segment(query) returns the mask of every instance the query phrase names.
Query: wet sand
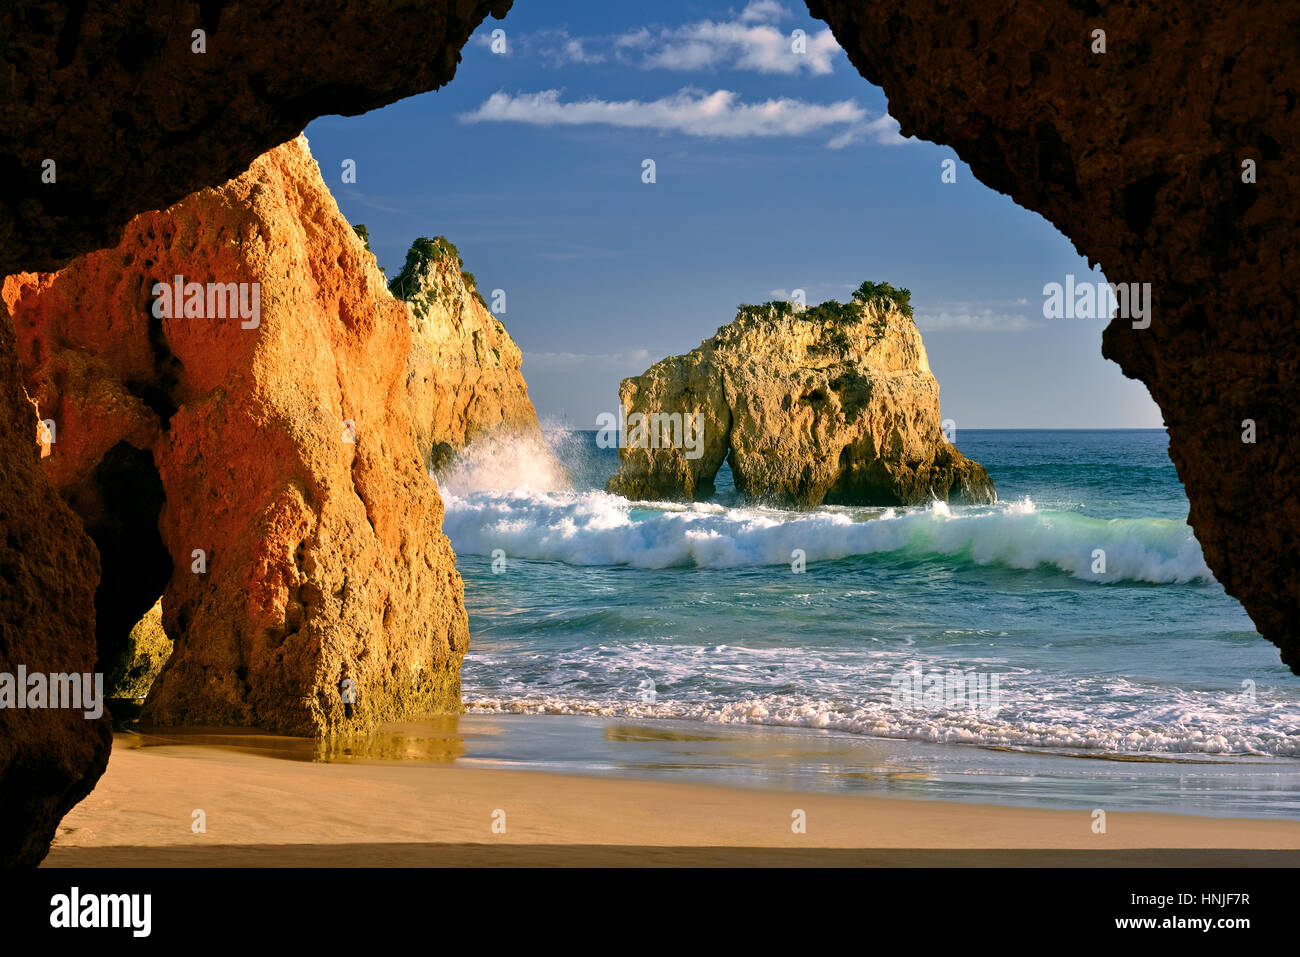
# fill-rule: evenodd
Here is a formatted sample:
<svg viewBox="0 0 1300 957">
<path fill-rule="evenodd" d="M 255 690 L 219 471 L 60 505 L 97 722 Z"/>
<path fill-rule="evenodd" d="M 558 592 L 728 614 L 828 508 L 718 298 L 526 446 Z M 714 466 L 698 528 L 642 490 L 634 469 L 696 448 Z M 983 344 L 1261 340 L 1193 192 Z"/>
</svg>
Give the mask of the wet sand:
<svg viewBox="0 0 1300 957">
<path fill-rule="evenodd" d="M 1121 812 L 1107 813 L 1105 834 L 1094 833 L 1092 809 L 1054 810 L 839 794 L 786 792 L 679 782 L 493 769 L 427 761 L 330 763 L 286 760 L 221 746 L 189 744 L 137 747 L 138 741 L 119 737 L 106 773 L 93 792 L 64 819 L 44 867 L 187 866 L 694 865 L 975 865 L 1152 866 L 1300 865 L 1300 822 Z M 803 812 L 807 832 L 794 833 L 795 812 Z M 206 833 L 194 833 L 196 811 L 203 811 Z"/>
</svg>

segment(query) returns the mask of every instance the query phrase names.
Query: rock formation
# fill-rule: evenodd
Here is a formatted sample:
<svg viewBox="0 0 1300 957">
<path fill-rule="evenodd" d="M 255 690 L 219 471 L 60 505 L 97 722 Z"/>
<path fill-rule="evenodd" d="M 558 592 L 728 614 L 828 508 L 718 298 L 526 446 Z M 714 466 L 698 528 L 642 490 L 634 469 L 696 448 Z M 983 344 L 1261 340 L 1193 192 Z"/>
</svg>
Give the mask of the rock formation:
<svg viewBox="0 0 1300 957">
<path fill-rule="evenodd" d="M 148 693 L 172 650 L 173 642 L 163 629 L 161 602 L 157 602 L 129 632 L 126 647 L 105 679 L 107 698 L 141 702 Z"/>
<path fill-rule="evenodd" d="M 21 665 L 30 673 L 88 673 L 95 668 L 93 589 L 98 575 L 98 557 L 79 520 L 44 478 L 38 461 L 37 414 L 22 389 L 8 314 L 0 316 L 0 671 L 13 675 Z M 89 792 L 107 764 L 111 739 L 110 719 L 87 720 L 82 711 L 59 709 L 6 709 L 0 711 L 0 865 L 35 866 L 44 856 L 61 817 Z"/>
<path fill-rule="evenodd" d="M 203 190 L 168 209 L 135 217 L 117 248 L 85 256 L 56 274 L 18 274 L 4 284 L 29 391 L 57 427 L 46 471 L 91 528 L 114 524 L 130 529 L 131 554 L 162 550 L 167 560 L 162 624 L 176 644 L 145 705 L 144 720 L 160 724 L 253 725 L 286 732 L 316 733 L 344 725 L 338 683 L 346 673 L 359 689 L 353 728 L 459 704 L 459 662 L 469 642 L 462 587 L 442 525 L 441 500 L 417 453 L 405 391 L 406 358 L 411 343 L 406 306 L 390 295 L 373 257 L 338 211 L 301 136 L 259 158 L 245 174 L 218 188 Z M 150 608 L 159 583 L 147 575 L 118 582 L 117 603 Z M 137 514 L 122 518 L 128 500 Z"/>
<path fill-rule="evenodd" d="M 128 0 L 110 5 L 65 4 L 44 0 L 19 0 L 0 6 L 0 47 L 6 67 L 0 86 L 0 169 L 7 185 L 0 203 L 0 277 L 24 270 L 55 270 L 72 257 L 116 243 L 127 220 L 237 175 L 257 156 L 298 133 L 312 117 L 328 112 L 353 115 L 446 83 L 454 73 L 460 49 L 486 15 L 505 16 L 511 0 L 409 0 L 396 4 L 356 4 L 341 0 L 281 0 L 265 4 L 194 4 L 185 0 Z M 98 578 L 93 546 L 36 464 L 33 408 L 23 393 L 7 315 L 0 318 L 0 516 L 0 610 L 4 613 L 0 668 L 47 663 L 69 671 L 92 665 L 96 658 L 92 598 Z M 0 711 L 0 864 L 33 864 L 43 856 L 60 816 L 89 790 L 105 766 L 109 744 L 107 722 L 86 722 L 53 710 L 18 712 Z M 196 53 L 194 30 L 204 30 L 204 53 Z"/>
<path fill-rule="evenodd" d="M 407 365 L 406 389 L 416 430 L 417 445 L 426 464 L 436 471 L 447 467 L 455 453 L 476 439 L 497 434 L 528 437 L 541 443 L 540 427 L 521 372 L 522 355 L 502 323 L 486 309 L 472 274 L 463 272 L 463 263 L 455 246 L 442 237 L 418 239 L 411 247 L 403 269 L 389 284 L 390 291 L 410 306 L 412 346 Z"/>
<path fill-rule="evenodd" d="M 986 473 L 946 441 L 941 430 L 938 388 L 908 307 L 881 297 L 844 304 L 830 302 L 798 312 L 788 302 L 741 307 L 735 320 L 689 354 L 668 358 L 621 384 L 620 397 L 627 427 L 619 452 L 621 468 L 607 489 L 633 499 L 699 499 L 712 493 L 714 476 L 726 458 L 738 490 L 752 499 L 809 508 L 821 504 L 918 504 L 936 498 L 988 503 L 997 497 Z"/>
<path fill-rule="evenodd" d="M 1293 69 L 1300 7 L 1280 0 L 1238 5 L 1110 4 L 989 0 L 955 15 L 947 4 L 808 0 L 812 14 L 826 20 L 862 76 L 883 87 L 903 133 L 950 145 L 984 183 L 1049 219 L 1113 282 L 1151 282 L 1154 305 L 1149 328 L 1116 318 L 1103 334 L 1103 353 L 1148 386 L 1170 433 L 1170 453 L 1191 502 L 1189 521 L 1217 579 L 1242 602 L 1262 634 L 1280 647 L 1283 660 L 1300 674 L 1300 434 L 1294 426 L 1300 419 L 1300 340 L 1296 336 L 1300 174 L 1289 160 L 1300 146 L 1300 113 Z"/>
</svg>

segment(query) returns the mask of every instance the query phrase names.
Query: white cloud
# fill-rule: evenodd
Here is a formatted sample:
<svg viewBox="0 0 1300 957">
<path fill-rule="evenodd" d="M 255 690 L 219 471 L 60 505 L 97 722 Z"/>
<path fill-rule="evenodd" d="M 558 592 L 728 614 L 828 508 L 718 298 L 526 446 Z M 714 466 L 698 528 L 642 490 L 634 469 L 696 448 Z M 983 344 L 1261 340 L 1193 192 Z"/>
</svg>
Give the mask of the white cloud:
<svg viewBox="0 0 1300 957">
<path fill-rule="evenodd" d="M 741 13 L 739 19 L 743 22 L 778 22 L 788 17 L 789 13 L 782 5 L 774 0 L 752 0 Z"/>
<path fill-rule="evenodd" d="M 770 74 L 796 75 L 802 72 L 823 76 L 833 72 L 833 60 L 841 50 L 829 29 L 808 30 L 804 38 L 805 50 L 795 53 L 792 32 L 779 26 L 792 18 L 789 10 L 774 0 L 753 0 L 741 12 L 721 21 L 703 20 L 672 27 L 640 27 L 617 35 L 574 37 L 560 28 L 509 37 L 509 51 L 540 56 L 555 66 L 602 63 L 612 59 L 643 68 L 691 72 L 731 69 Z M 472 38 L 478 46 L 490 47 L 490 33 L 480 29 Z"/>
<path fill-rule="evenodd" d="M 917 312 L 915 319 L 916 325 L 922 332 L 951 331 L 1001 333 L 1025 331 L 1034 327 L 1034 322 L 1023 315 L 995 312 L 991 309 L 974 309 L 964 306 L 957 306 L 950 310 L 942 310 L 934 312 Z"/>
<path fill-rule="evenodd" d="M 578 38 L 570 38 L 566 36 L 561 45 L 550 54 L 557 64 L 571 63 L 578 64 L 595 64 L 604 62 L 606 58 L 603 54 L 588 52 L 585 47 L 585 40 Z"/>
<path fill-rule="evenodd" d="M 828 141 L 827 146 L 832 149 L 840 149 L 868 138 L 881 145 L 897 145 L 909 142 L 912 138 L 902 136 L 899 131 L 901 125 L 891 116 L 886 114 L 872 120 L 855 124 Z"/>
<path fill-rule="evenodd" d="M 793 75 L 805 71 L 814 75 L 827 75 L 833 71 L 832 61 L 841 50 L 829 29 L 810 32 L 805 38 L 805 50 L 796 54 L 791 34 L 775 25 L 787 15 L 778 3 L 759 2 L 750 4 L 737 20 L 717 22 L 706 20 L 678 27 L 664 28 L 653 34 L 643 28 L 618 38 L 615 46 L 640 50 L 643 55 L 640 65 L 646 69 L 663 69 L 689 72 L 727 68 L 770 74 Z"/>
<path fill-rule="evenodd" d="M 649 46 L 653 41 L 653 36 L 648 28 L 642 27 L 618 36 L 613 40 L 615 47 L 620 48 L 640 49 Z"/>
<path fill-rule="evenodd" d="M 888 117 L 870 120 L 864 108 L 852 100 L 818 104 L 784 97 L 745 104 L 734 91 L 722 90 L 711 92 L 687 89 L 654 101 L 590 99 L 564 102 L 558 89 L 512 95 L 502 92 L 494 93 L 474 111 L 458 116 L 462 122 L 516 122 L 542 126 L 572 126 L 597 124 L 682 133 L 693 136 L 740 137 L 796 136 L 844 127 L 831 143 L 843 147 L 845 136 L 877 135 L 883 142 L 896 135 L 897 123 L 883 123 Z"/>
<path fill-rule="evenodd" d="M 542 367 L 560 369 L 587 368 L 593 365 L 621 367 L 631 366 L 641 369 L 648 367 L 652 362 L 649 351 L 644 348 L 617 353 L 597 354 L 588 354 L 568 352 L 527 352 L 523 353 L 524 363 L 534 370 Z"/>
<path fill-rule="evenodd" d="M 602 39 L 573 37 L 564 29 L 546 29 L 529 34 L 511 35 L 507 37 L 506 54 L 512 56 L 518 54 L 541 57 L 549 62 L 551 66 L 559 67 L 571 64 L 591 65 L 606 62 L 606 54 L 589 50 L 590 45 L 603 43 Z M 481 28 L 471 38 L 471 44 L 490 50 L 493 42 L 490 31 Z"/>
</svg>

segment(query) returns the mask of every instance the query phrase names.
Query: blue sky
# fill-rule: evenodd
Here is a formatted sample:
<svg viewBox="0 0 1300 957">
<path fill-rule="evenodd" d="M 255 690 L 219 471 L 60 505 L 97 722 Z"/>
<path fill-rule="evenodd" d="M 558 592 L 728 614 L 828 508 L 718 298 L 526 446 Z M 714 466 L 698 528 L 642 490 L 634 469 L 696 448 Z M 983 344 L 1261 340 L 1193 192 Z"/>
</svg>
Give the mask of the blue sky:
<svg viewBox="0 0 1300 957">
<path fill-rule="evenodd" d="M 495 288 L 507 292 L 503 321 L 524 352 L 524 375 L 543 421 L 593 429 L 597 413 L 616 409 L 618 382 L 665 356 L 689 351 L 733 318 L 736 306 L 806 292 L 808 303 L 847 298 L 864 278 L 909 287 L 946 416 L 962 428 L 1161 427 L 1161 416 L 1145 389 L 1099 355 L 1104 319 L 1043 319 L 1044 284 L 1101 277 L 1047 221 L 978 183 L 958 159 L 955 184 L 941 181 L 948 147 L 899 137 L 882 91 L 859 77 L 822 23 L 797 2 L 626 4 L 519 0 L 505 21 L 487 20 L 466 48 L 456 78 L 446 87 L 358 117 L 322 117 L 307 127 L 311 148 L 345 216 L 367 225 L 378 261 L 394 276 L 416 236 L 445 235 L 456 244 L 486 299 Z M 356 161 L 356 183 L 342 183 L 343 161 Z M 493 30 L 504 30 L 505 54 L 492 51 Z M 794 30 L 806 31 L 805 52 L 792 51 Z M 642 182 L 646 159 L 655 161 L 655 183 Z"/>
</svg>

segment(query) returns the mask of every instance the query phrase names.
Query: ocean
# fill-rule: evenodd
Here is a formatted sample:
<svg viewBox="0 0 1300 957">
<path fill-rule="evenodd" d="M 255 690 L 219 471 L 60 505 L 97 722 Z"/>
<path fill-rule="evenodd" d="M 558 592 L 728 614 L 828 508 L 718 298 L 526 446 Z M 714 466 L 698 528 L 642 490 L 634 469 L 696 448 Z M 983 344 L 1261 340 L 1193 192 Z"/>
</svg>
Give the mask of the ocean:
<svg viewBox="0 0 1300 957">
<path fill-rule="evenodd" d="M 461 676 L 469 715 L 518 716 L 513 748 L 483 754 L 484 762 L 595 773 L 625 767 L 644 774 L 683 773 L 747 783 L 1053 806 L 1100 806 L 1247 816 L 1295 816 L 1300 810 L 1300 684 L 1205 565 L 1162 431 L 965 430 L 955 444 L 989 470 L 1001 500 L 993 506 L 829 507 L 797 512 L 740 501 L 724 464 L 713 500 L 697 504 L 634 503 L 602 491 L 617 466 L 617 450 L 597 448 L 595 432 L 549 432 L 548 441 L 570 482 L 526 443 L 473 445 L 441 482 L 446 526 L 464 579 L 472 640 Z M 760 733 L 785 746 L 748 747 Z"/>
</svg>

